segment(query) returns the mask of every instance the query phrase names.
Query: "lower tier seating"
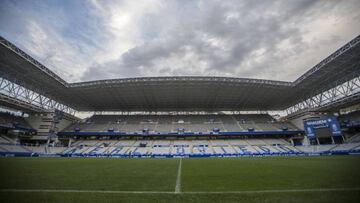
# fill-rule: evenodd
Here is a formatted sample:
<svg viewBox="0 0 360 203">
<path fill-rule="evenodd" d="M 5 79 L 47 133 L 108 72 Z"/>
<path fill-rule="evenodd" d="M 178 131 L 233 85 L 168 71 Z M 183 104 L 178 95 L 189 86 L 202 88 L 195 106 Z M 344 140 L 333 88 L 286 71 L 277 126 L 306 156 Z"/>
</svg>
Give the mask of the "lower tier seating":
<svg viewBox="0 0 360 203">
<path fill-rule="evenodd" d="M 350 143 L 331 145 L 292 146 L 285 139 L 239 139 L 235 140 L 223 139 L 215 140 L 79 140 L 75 142 L 69 147 L 49 147 L 44 145 L 36 146 L 24 146 L 6 143 L 0 143 L 0 155 L 4 155 L 14 153 L 28 153 L 34 155 L 50 155 L 73 156 L 233 156 L 256 155 L 285 155 L 329 153 L 360 152 L 360 143 Z"/>
</svg>

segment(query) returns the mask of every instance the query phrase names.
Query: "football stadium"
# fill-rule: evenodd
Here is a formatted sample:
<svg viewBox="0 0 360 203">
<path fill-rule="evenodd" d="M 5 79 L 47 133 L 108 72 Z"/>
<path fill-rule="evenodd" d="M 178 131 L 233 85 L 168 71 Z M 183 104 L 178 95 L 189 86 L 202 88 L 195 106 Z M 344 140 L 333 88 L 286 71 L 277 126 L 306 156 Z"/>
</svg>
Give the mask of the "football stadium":
<svg viewBox="0 0 360 203">
<path fill-rule="evenodd" d="M 0 38 L 0 202 L 360 202 L 360 34 L 292 81 L 216 76 L 174 76 L 132 77 L 71 82 L 67 81 L 4 37 Z M 90 113 L 87 117 L 78 116 L 81 112 Z"/>
</svg>

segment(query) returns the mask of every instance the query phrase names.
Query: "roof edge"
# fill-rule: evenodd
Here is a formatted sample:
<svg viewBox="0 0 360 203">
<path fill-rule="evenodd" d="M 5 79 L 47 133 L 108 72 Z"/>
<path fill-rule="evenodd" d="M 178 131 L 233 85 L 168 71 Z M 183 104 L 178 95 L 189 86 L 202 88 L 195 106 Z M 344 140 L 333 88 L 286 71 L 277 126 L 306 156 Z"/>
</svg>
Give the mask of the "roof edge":
<svg viewBox="0 0 360 203">
<path fill-rule="evenodd" d="M 267 85 L 286 86 L 293 86 L 292 82 L 278 81 L 273 80 L 255 79 L 246 78 L 226 77 L 220 77 L 200 76 L 171 76 L 167 77 L 143 77 L 125 78 L 117 79 L 99 80 L 82 82 L 74 83 L 69 84 L 70 87 L 83 87 L 90 86 L 105 85 L 122 84 L 126 83 L 157 82 L 166 82 L 183 81 L 206 82 L 231 82 L 238 83 L 261 84 Z"/>
<path fill-rule="evenodd" d="M 261 79 L 242 78 L 232 77 L 192 76 L 185 76 L 143 77 L 124 78 L 114 79 L 98 80 L 81 82 L 69 83 L 45 66 L 27 54 L 19 48 L 1 36 L 0 37 L 0 44 L 8 48 L 23 58 L 60 83 L 66 87 L 78 87 L 98 85 L 111 84 L 131 83 L 138 82 L 152 82 L 175 81 L 207 81 L 230 82 L 244 83 L 255 84 L 274 85 L 279 86 L 297 86 L 303 81 L 311 75 L 353 47 L 360 43 L 360 35 L 359 35 L 353 39 L 316 65 L 292 82 L 281 81 Z"/>
<path fill-rule="evenodd" d="M 353 47 L 360 43 L 360 35 L 359 35 L 353 39 L 349 42 L 344 45 L 329 56 L 324 59 L 320 62 L 307 71 L 293 82 L 295 86 L 299 84 L 311 75 L 313 74 L 334 60 L 339 56 L 346 52 Z"/>
<path fill-rule="evenodd" d="M 23 58 L 27 61 L 32 64 L 40 70 L 46 74 L 53 78 L 60 83 L 65 86 L 68 87 L 68 83 L 63 79 L 55 73 L 45 66 L 35 59 L 33 58 L 15 45 L 7 40 L 1 36 L 0 37 L 0 43 L 1 45 L 6 47 L 18 55 Z"/>
</svg>

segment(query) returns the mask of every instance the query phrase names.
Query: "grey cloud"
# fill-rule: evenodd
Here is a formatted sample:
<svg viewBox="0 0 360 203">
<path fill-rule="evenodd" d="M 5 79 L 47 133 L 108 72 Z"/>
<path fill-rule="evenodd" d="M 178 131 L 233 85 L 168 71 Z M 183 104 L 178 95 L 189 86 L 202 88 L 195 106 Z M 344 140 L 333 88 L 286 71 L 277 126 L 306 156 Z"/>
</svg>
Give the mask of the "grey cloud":
<svg viewBox="0 0 360 203">
<path fill-rule="evenodd" d="M 138 23 L 141 38 L 137 44 L 126 51 L 118 54 L 119 58 L 109 61 L 97 61 L 90 55 L 83 73 L 77 76 L 79 80 L 83 81 L 101 79 L 148 76 L 197 75 L 231 76 L 285 80 L 289 81 L 294 79 L 345 43 L 360 33 L 360 27 L 353 24 L 360 25 L 360 1 L 354 0 L 284 0 L 274 1 L 246 0 L 242 1 L 238 0 L 216 1 L 206 0 L 202 1 L 164 1 L 161 8 L 158 12 L 145 13 Z M 104 27 L 100 25 L 95 28 L 94 41 L 90 32 L 75 34 L 80 38 L 82 43 L 89 41 L 89 46 L 99 51 L 85 51 L 82 56 L 90 53 L 94 55 L 106 52 L 99 41 L 104 42 L 111 42 L 113 36 L 104 29 L 104 33 L 95 29 Z M 323 24 L 327 29 L 334 28 L 327 23 L 328 18 L 343 19 L 346 25 L 335 32 L 323 33 L 322 27 L 315 27 Z M 107 22 L 97 13 L 96 22 L 101 24 Z M 110 9 L 109 5 L 104 5 L 103 8 Z M 77 52 L 81 52 L 82 48 L 87 46 L 81 46 Z M 71 43 L 76 43 L 76 39 L 71 39 Z M 91 12 L 96 14 L 96 8 Z M 313 23 L 319 20 L 319 24 Z"/>
</svg>

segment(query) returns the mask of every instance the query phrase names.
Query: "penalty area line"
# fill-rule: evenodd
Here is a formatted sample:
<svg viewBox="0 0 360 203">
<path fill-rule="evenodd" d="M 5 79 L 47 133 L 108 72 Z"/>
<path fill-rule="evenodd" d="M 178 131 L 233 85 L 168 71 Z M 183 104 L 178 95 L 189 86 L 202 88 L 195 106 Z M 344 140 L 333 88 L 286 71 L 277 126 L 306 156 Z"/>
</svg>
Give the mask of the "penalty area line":
<svg viewBox="0 0 360 203">
<path fill-rule="evenodd" d="M 29 193 L 91 193 L 114 194 L 179 194 L 180 192 L 174 191 L 135 191 L 101 190 L 83 190 L 61 189 L 0 189 L 0 192 Z M 314 188 L 310 189 L 290 189 L 268 190 L 254 190 L 232 191 L 193 191 L 181 192 L 183 194 L 249 194 L 272 193 L 290 193 L 313 192 L 320 192 L 343 191 L 360 191 L 360 188 Z"/>
</svg>

